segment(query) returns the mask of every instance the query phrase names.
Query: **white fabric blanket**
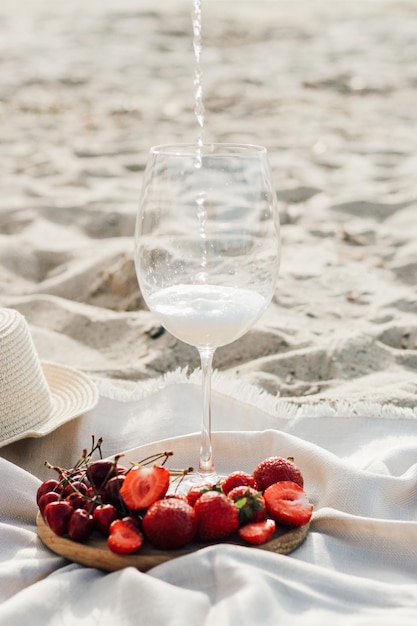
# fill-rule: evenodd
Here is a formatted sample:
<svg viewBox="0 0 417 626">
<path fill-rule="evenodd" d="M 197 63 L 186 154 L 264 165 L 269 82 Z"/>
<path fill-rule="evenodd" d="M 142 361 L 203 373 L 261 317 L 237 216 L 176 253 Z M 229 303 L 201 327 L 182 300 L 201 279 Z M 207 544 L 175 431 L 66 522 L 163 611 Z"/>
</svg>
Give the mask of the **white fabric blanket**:
<svg viewBox="0 0 417 626">
<path fill-rule="evenodd" d="M 271 454 L 293 456 L 305 476 L 305 488 L 314 506 L 313 524 L 305 543 L 289 556 L 279 556 L 256 549 L 225 545 L 213 546 L 159 566 L 145 574 L 131 568 L 109 574 L 74 564 L 52 554 L 37 538 L 35 493 L 41 479 L 51 474 L 43 465 L 44 459 L 69 467 L 83 448 L 89 446 L 91 434 L 103 436 L 105 455 L 128 450 L 127 458 L 141 459 L 148 450 L 174 449 L 177 466 L 195 464 L 198 439 L 199 424 L 200 386 L 173 378 L 162 380 L 137 394 L 102 383 L 100 403 L 93 412 L 66 425 L 43 439 L 28 439 L 0 449 L 1 488 L 0 493 L 0 624 L 6 626 L 126 625 L 177 626 L 278 625 L 391 625 L 415 626 L 417 619 L 417 425 L 415 412 L 388 407 L 329 407 L 296 409 L 250 389 L 234 389 L 224 381 L 229 394 L 214 392 L 213 412 L 215 456 L 220 473 L 238 469 L 252 470 L 258 461 Z"/>
</svg>

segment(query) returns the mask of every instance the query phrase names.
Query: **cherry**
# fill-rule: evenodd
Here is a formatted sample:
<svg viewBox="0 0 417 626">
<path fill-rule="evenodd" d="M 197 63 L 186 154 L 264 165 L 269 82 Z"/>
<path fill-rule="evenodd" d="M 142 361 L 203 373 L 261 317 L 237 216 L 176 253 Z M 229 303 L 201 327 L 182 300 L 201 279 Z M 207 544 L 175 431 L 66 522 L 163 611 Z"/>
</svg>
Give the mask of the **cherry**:
<svg viewBox="0 0 417 626">
<path fill-rule="evenodd" d="M 125 474 L 119 474 L 111 478 L 110 478 L 105 487 L 105 497 L 106 501 L 114 505 L 117 509 L 123 508 L 123 501 L 120 494 L 120 490 L 122 486 L 125 479 Z"/>
<path fill-rule="evenodd" d="M 39 506 L 39 501 L 41 497 L 45 494 L 49 492 L 55 491 L 56 492 L 60 492 L 61 488 L 60 489 L 60 484 L 57 480 L 53 479 L 49 479 L 41 483 L 37 491 L 36 501 Z"/>
<path fill-rule="evenodd" d="M 44 516 L 48 525 L 55 534 L 61 536 L 67 533 L 69 520 L 74 510 L 70 503 L 65 500 L 57 500 L 59 501 L 54 501 L 47 504 L 44 510 Z"/>
<path fill-rule="evenodd" d="M 73 492 L 77 492 L 81 495 L 86 495 L 88 489 L 87 485 L 83 482 L 77 480 L 71 483 L 72 490 L 71 493 Z"/>
<path fill-rule="evenodd" d="M 86 501 L 84 497 L 78 493 L 76 492 L 72 492 L 66 499 L 71 505 L 74 509 L 85 508 Z"/>
<path fill-rule="evenodd" d="M 103 503 L 105 499 L 105 494 L 104 490 L 98 491 L 92 486 L 89 486 L 85 495 L 85 506 L 86 510 L 92 509 L 96 506 Z"/>
<path fill-rule="evenodd" d="M 87 469 L 86 475 L 88 479 L 97 490 L 103 488 L 107 481 L 112 477 L 117 475 L 117 466 L 115 466 L 114 462 L 107 460 L 102 459 L 90 463 Z"/>
<path fill-rule="evenodd" d="M 63 496 L 65 498 L 69 496 L 74 492 L 79 492 L 85 495 L 88 487 L 84 483 L 77 479 L 73 481 L 68 479 L 64 479 Z"/>
<path fill-rule="evenodd" d="M 50 491 L 42 495 L 38 503 L 39 509 L 42 515 L 44 514 L 45 507 L 51 502 L 60 500 L 60 494 L 54 491 Z"/>
<path fill-rule="evenodd" d="M 63 485 L 62 494 L 64 498 L 68 497 L 74 490 L 71 484 L 67 483 L 68 484 Z"/>
<path fill-rule="evenodd" d="M 117 509 L 111 504 L 103 504 L 96 507 L 93 512 L 93 517 L 100 532 L 106 536 L 108 536 L 111 523 L 119 517 Z"/>
<path fill-rule="evenodd" d="M 68 534 L 71 539 L 75 541 L 86 541 L 92 533 L 95 527 L 94 519 L 93 516 L 84 509 L 78 508 L 80 509 L 75 509 L 70 517 L 68 525 Z"/>
</svg>

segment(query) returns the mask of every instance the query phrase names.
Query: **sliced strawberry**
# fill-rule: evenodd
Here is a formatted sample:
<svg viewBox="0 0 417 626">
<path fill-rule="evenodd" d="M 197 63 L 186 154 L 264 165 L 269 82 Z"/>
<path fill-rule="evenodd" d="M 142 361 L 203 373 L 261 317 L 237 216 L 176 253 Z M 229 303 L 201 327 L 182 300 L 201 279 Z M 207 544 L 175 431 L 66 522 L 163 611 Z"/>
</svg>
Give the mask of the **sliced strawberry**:
<svg viewBox="0 0 417 626">
<path fill-rule="evenodd" d="M 225 478 L 221 485 L 223 490 L 226 495 L 233 489 L 240 486 L 248 486 L 253 488 L 255 485 L 255 481 L 253 476 L 243 471 L 234 471 Z"/>
<path fill-rule="evenodd" d="M 300 526 L 310 522 L 313 507 L 309 501 L 303 489 L 297 484 L 291 481 L 281 481 L 270 486 L 265 490 L 264 495 L 267 510 L 270 516 L 283 525 L 294 526 Z"/>
<path fill-rule="evenodd" d="M 110 550 L 115 553 L 123 555 L 130 554 L 137 552 L 142 545 L 144 538 L 142 533 L 133 520 L 128 517 L 113 521 L 110 527 L 110 533 L 107 539 L 107 544 Z"/>
<path fill-rule="evenodd" d="M 170 472 L 163 466 L 154 465 L 151 467 L 146 467 L 138 466 L 131 469 L 127 474 L 120 491 L 121 496 L 124 502 L 131 510 L 136 511 L 146 509 L 157 500 L 165 496 L 168 490 L 170 483 Z"/>
<path fill-rule="evenodd" d="M 267 542 L 273 535 L 276 529 L 276 524 L 274 520 L 269 518 L 262 521 L 249 523 L 239 528 L 238 533 L 239 537 L 250 544 L 259 545 Z"/>
</svg>

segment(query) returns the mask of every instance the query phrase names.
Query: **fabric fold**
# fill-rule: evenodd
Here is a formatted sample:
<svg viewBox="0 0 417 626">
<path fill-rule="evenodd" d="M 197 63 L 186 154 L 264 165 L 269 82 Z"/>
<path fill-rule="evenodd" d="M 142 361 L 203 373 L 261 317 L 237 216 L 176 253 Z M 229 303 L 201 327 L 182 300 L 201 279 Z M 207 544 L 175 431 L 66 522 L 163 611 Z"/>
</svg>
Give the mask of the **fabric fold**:
<svg viewBox="0 0 417 626">
<path fill-rule="evenodd" d="M 146 574 L 130 568 L 111 573 L 72 564 L 49 551 L 38 539 L 36 529 L 36 494 L 46 460 L 64 466 L 76 461 L 83 447 L 88 447 L 92 433 L 102 437 L 105 457 L 124 451 L 122 462 L 127 465 L 157 451 L 173 449 L 173 467 L 188 466 L 196 461 L 199 444 L 196 420 L 198 388 L 192 384 L 162 386 L 159 390 L 134 401 L 116 401 L 103 397 L 92 412 L 41 439 L 27 439 L 2 448 L 0 462 L 3 484 L 0 494 L 0 623 L 10 626 L 57 626 L 98 622 L 102 625 L 150 623 L 154 626 L 212 626 L 239 623 L 245 626 L 261 623 L 268 626 L 291 621 L 296 626 L 332 624 L 355 626 L 380 624 L 392 626 L 397 619 L 407 626 L 414 624 L 417 613 L 417 464 L 417 437 L 413 421 L 408 418 L 349 417 L 307 416 L 294 420 L 269 412 L 260 402 L 259 406 L 248 405 L 215 392 L 215 428 L 213 446 L 218 473 L 241 469 L 251 472 L 260 460 L 274 454 L 293 457 L 304 475 L 306 492 L 314 506 L 313 520 L 305 542 L 288 556 L 228 544 L 211 546 L 153 568 Z M 350 443 L 340 455 L 340 440 Z"/>
</svg>

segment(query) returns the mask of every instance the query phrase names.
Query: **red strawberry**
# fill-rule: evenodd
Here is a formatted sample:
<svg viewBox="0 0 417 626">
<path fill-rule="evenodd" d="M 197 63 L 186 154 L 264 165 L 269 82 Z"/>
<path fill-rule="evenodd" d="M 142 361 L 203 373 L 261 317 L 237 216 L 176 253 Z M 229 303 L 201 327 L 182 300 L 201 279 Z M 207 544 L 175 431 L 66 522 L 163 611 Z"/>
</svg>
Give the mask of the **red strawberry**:
<svg viewBox="0 0 417 626">
<path fill-rule="evenodd" d="M 124 502 L 131 510 L 136 511 L 148 508 L 152 504 L 157 500 L 164 497 L 169 487 L 170 481 L 170 472 L 163 466 L 154 465 L 151 467 L 146 467 L 138 466 L 133 468 L 128 472 L 124 481 L 120 489 L 121 496 Z"/>
<path fill-rule="evenodd" d="M 237 529 L 239 525 L 239 514 L 236 505 L 225 494 L 215 491 L 208 491 L 202 495 L 196 502 L 194 507 L 197 517 L 197 535 L 200 540 L 204 542 L 220 540 L 233 534 Z"/>
<path fill-rule="evenodd" d="M 107 544 L 110 550 L 115 553 L 124 555 L 134 553 L 138 551 L 142 545 L 144 537 L 134 521 L 128 517 L 127 517 L 113 521 L 110 527 L 110 533 L 107 539 Z"/>
<path fill-rule="evenodd" d="M 234 488 L 240 486 L 246 486 L 255 487 L 255 481 L 253 476 L 243 471 L 235 471 L 228 475 L 221 485 L 223 490 L 226 495 Z"/>
<path fill-rule="evenodd" d="M 209 483 L 205 484 L 199 484 L 191 487 L 187 493 L 187 502 L 193 507 L 202 494 L 212 490 L 221 491 L 221 488 L 219 488 L 215 485 Z"/>
<path fill-rule="evenodd" d="M 291 481 L 281 481 L 270 486 L 265 490 L 264 496 L 268 514 L 281 524 L 292 526 L 300 526 L 305 524 L 310 521 L 313 507 L 309 501 L 303 489 L 297 484 Z"/>
<path fill-rule="evenodd" d="M 239 521 L 241 525 L 248 522 L 255 522 L 264 520 L 266 516 L 266 507 L 264 498 L 262 494 L 251 487 L 245 486 L 237 486 L 228 493 L 228 497 L 234 501 L 239 511 Z"/>
<path fill-rule="evenodd" d="M 165 498 L 169 499 L 173 499 L 172 498 L 181 500 L 186 503 L 188 503 L 187 495 L 186 494 L 178 493 L 168 493 L 170 494 L 166 494 Z"/>
<path fill-rule="evenodd" d="M 146 536 L 150 543 L 156 548 L 166 550 L 181 548 L 192 541 L 196 533 L 197 525 L 197 520 L 195 511 L 188 503 L 178 498 L 165 498 L 155 502 L 147 511 L 143 519 L 143 529 Z"/>
<path fill-rule="evenodd" d="M 288 459 L 278 456 L 274 456 L 266 459 L 259 463 L 253 472 L 253 474 L 256 484 L 256 488 L 264 492 L 266 488 L 275 483 L 281 481 L 291 481 L 297 483 L 300 487 L 304 487 L 304 482 L 303 477 L 299 469 L 289 457 Z"/>
<path fill-rule="evenodd" d="M 238 534 L 240 538 L 251 544 L 258 545 L 265 543 L 271 538 L 274 533 L 276 528 L 276 524 L 274 520 L 268 518 L 262 521 L 249 523 L 238 529 Z"/>
</svg>

